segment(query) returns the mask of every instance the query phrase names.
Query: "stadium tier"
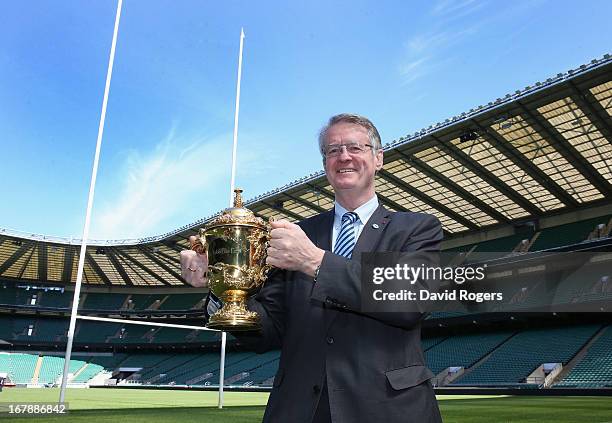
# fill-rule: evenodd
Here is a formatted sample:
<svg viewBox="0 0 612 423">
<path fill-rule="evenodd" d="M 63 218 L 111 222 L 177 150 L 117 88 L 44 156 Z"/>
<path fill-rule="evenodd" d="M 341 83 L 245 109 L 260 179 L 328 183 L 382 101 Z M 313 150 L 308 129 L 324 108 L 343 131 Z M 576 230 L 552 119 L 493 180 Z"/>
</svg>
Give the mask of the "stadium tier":
<svg viewBox="0 0 612 423">
<path fill-rule="evenodd" d="M 582 360 L 577 363 L 561 381 L 555 387 L 612 387 L 612 327 L 608 326 L 589 348 Z"/>
<path fill-rule="evenodd" d="M 592 324 L 566 327 L 555 327 L 515 331 L 495 331 L 481 334 L 477 333 L 440 337 L 424 338 L 423 342 L 427 364 L 435 374 L 445 375 L 445 371 L 460 368 L 461 372 L 456 379 L 442 385 L 453 387 L 472 386 L 537 388 L 542 386 L 543 380 L 529 381 L 529 376 L 541 366 L 548 364 L 568 365 L 581 351 L 584 356 L 570 367 L 568 373 L 561 373 L 553 387 L 609 387 L 612 383 L 612 363 L 609 354 L 612 343 L 612 328 Z M 73 376 L 71 383 L 84 383 L 103 371 L 107 372 L 109 378 L 119 375 L 127 380 L 148 385 L 179 385 L 204 386 L 218 384 L 219 370 L 219 352 L 201 353 L 167 353 L 117 353 L 113 355 L 80 356 L 71 361 L 70 372 Z M 271 351 L 264 354 L 236 351 L 227 353 L 225 371 L 225 381 L 227 385 L 240 386 L 270 386 L 278 367 L 279 351 Z M 6 371 L 11 381 L 18 384 L 38 384 L 56 383 L 61 374 L 64 361 L 62 357 L 27 354 L 15 354 L 1 353 L 0 358 L 0 372 Z M 443 378 L 439 382 L 449 381 Z"/>
<path fill-rule="evenodd" d="M 74 384 L 81 383 L 86 383 L 92 379 L 95 376 L 104 371 L 104 367 L 94 364 L 90 363 L 86 363 L 75 375 L 75 376 L 69 381 Z"/>
<path fill-rule="evenodd" d="M 81 321 L 76 324 L 74 342 L 78 344 L 132 344 L 136 345 L 177 344 L 213 344 L 219 342 L 220 336 L 217 332 L 188 329 L 164 328 L 129 324 L 87 321 Z M 10 343 L 33 344 L 43 345 L 47 343 L 62 344 L 66 342 L 69 318 L 24 316 L 12 316 L 0 314 L 0 340 Z M 192 326 L 201 326 L 201 321 L 191 322 Z M 230 335 L 229 340 L 234 339 Z"/>
<path fill-rule="evenodd" d="M 129 355 L 124 353 L 115 353 L 110 355 L 99 355 L 91 356 L 88 362 L 91 364 L 95 364 L 108 369 L 114 369 L 118 367 Z"/>
<path fill-rule="evenodd" d="M 187 353 L 183 354 L 175 355 L 170 354 L 165 360 L 150 368 L 143 371 L 141 375 L 141 380 L 147 384 L 160 384 L 162 379 L 169 375 L 168 379 L 171 380 L 173 374 L 180 374 L 183 369 L 190 367 L 188 363 L 205 363 L 211 360 L 215 361 L 212 354 L 210 357 L 200 354 L 195 354 Z"/>
<path fill-rule="evenodd" d="M 432 383 L 445 387 L 486 386 L 533 388 L 543 387 L 546 374 L 535 380 L 532 375 L 542 366 L 557 363 L 566 370 L 545 383 L 548 387 L 604 387 L 610 384 L 612 370 L 605 351 L 609 351 L 612 332 L 599 331 L 607 324 L 605 318 L 598 324 L 578 324 L 581 318 L 565 327 L 524 328 L 524 324 L 512 326 L 503 313 L 485 319 L 502 322 L 505 328 L 483 327 L 484 331 L 469 326 L 484 316 L 471 312 L 439 311 L 427 316 L 424 332 L 423 347 L 428 365 L 437 376 Z M 74 341 L 76 348 L 112 348 L 112 355 L 97 355 L 81 357 L 71 362 L 72 383 L 86 383 L 104 371 L 107 379 L 117 379 L 148 385 L 181 385 L 204 386 L 217 384 L 219 375 L 219 352 L 175 352 L 174 347 L 191 348 L 199 346 L 214 350 L 219 347 L 220 335 L 215 332 L 92 321 L 77 321 Z M 3 309 L 12 313 L 0 313 L 0 339 L 21 348 L 65 346 L 68 325 L 67 307 L 72 291 L 68 288 L 50 290 L 47 284 L 31 284 L 4 279 L 0 290 Z M 533 249 L 576 248 L 607 240 L 610 236 L 592 238 L 610 216 L 603 216 L 447 249 L 447 253 L 473 261 L 498 259 L 505 256 L 527 258 Z M 98 292 L 85 285 L 81 298 L 84 312 L 92 311 L 97 315 L 117 316 L 127 312 L 138 316 L 155 311 L 161 320 L 201 326 L 201 319 L 187 321 L 183 314 L 202 307 L 203 294 L 181 293 L 151 293 L 145 288 L 129 292 Z M 246 351 L 235 351 L 239 346 L 231 335 L 227 340 L 234 349 L 226 358 L 225 383 L 235 386 L 270 386 L 278 367 L 278 350 L 259 355 Z M 570 275 L 563 281 L 552 302 L 556 304 L 589 303 L 612 297 L 611 267 L 608 261 L 585 264 L 589 272 Z M 15 384 L 55 384 L 63 369 L 63 359 L 40 351 L 35 354 L 2 354 L 0 361 Z M 500 288 L 512 300 L 513 310 L 527 310 L 551 292 L 546 291 L 547 273 L 516 277 Z M 134 352 L 136 348 L 163 349 L 159 352 Z M 45 315 L 31 313 L 36 310 L 45 310 Z M 446 332 L 439 327 L 449 327 Z M 597 333 L 596 340 L 589 344 Z"/>
<path fill-rule="evenodd" d="M 489 311 L 438 309 L 423 320 L 423 347 L 426 361 L 436 375 L 433 384 L 446 387 L 479 386 L 535 388 L 562 387 L 606 387 L 612 384 L 612 334 L 609 303 L 612 298 L 612 259 L 586 260 L 581 274 L 566 274 L 555 290 L 550 283 L 561 272 L 549 264 L 532 267 L 537 253 L 612 251 L 612 127 L 612 58 L 608 55 L 567 73 L 561 74 L 385 145 L 385 165 L 376 178 L 378 201 L 389 210 L 423 212 L 435 215 L 443 225 L 445 237 L 442 246 L 444 264 L 524 262 L 521 272 L 498 275 L 499 289 L 510 302 Z M 0 230 L 0 373 L 7 373 L 12 384 L 55 384 L 63 368 L 61 352 L 65 346 L 81 241 Z M 189 247 L 189 237 L 211 220 L 212 216 L 163 235 L 137 240 L 91 241 L 86 249 L 79 315 L 201 326 L 207 288 L 192 288 L 181 276 L 179 252 Z M 198 330 L 79 320 L 75 330 L 73 361 L 69 364 L 73 383 L 119 383 L 205 386 L 218 384 L 220 333 Z M 260 217 L 297 221 L 333 208 L 334 194 L 324 174 L 320 171 L 248 201 L 245 205 Z M 279 364 L 279 351 L 256 355 L 229 335 L 224 377 L 227 385 L 270 387 Z M 538 309 L 542 301 L 568 309 L 560 313 Z M 589 313 L 576 313 L 572 307 L 588 309 Z"/>
<path fill-rule="evenodd" d="M 128 299 L 126 294 L 118 294 L 106 293 L 102 294 L 90 293 L 86 294 L 84 300 L 82 299 L 82 304 L 81 308 L 88 310 L 88 309 L 97 310 L 121 310 Z"/>
<path fill-rule="evenodd" d="M 458 380 L 455 384 L 475 386 L 482 385 L 496 385 L 525 383 L 528 376 L 541 365 L 545 363 L 558 363 L 567 364 L 571 358 L 575 355 L 600 328 L 597 324 L 572 327 L 551 329 L 547 328 L 530 330 L 518 333 L 496 348 L 484 362 L 474 368 Z"/>
<path fill-rule="evenodd" d="M 469 368 L 478 361 L 509 338 L 514 333 L 508 332 L 497 332 L 488 334 L 471 334 L 467 335 L 450 337 L 426 349 L 425 354 L 427 364 L 430 369 L 436 374 L 449 367 L 460 367 Z"/>
</svg>

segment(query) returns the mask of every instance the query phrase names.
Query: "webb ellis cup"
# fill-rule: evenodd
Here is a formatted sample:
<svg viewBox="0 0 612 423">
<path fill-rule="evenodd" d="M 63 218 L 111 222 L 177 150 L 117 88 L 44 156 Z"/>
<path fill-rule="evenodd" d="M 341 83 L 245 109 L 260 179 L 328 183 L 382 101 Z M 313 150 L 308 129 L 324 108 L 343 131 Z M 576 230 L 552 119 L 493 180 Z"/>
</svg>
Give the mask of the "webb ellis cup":
<svg viewBox="0 0 612 423">
<path fill-rule="evenodd" d="M 258 314 L 247 309 L 246 304 L 247 298 L 257 292 L 263 284 L 270 268 L 266 261 L 270 229 L 267 223 L 242 205 L 241 189 L 236 189 L 233 207 L 227 209 L 216 219 L 200 230 L 200 238 L 205 240 L 208 246 L 208 274 L 210 290 L 223 301 L 223 307 L 210 317 L 207 327 L 213 329 L 237 331 L 255 330 L 261 327 Z"/>
</svg>

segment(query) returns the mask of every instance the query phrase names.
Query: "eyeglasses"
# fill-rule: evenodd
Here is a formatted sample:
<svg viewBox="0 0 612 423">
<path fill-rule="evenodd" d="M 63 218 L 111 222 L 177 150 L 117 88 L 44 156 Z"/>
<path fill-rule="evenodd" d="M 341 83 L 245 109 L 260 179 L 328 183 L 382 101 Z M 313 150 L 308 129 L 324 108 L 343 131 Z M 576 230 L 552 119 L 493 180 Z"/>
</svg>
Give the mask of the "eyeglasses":
<svg viewBox="0 0 612 423">
<path fill-rule="evenodd" d="M 349 155 L 358 155 L 366 152 L 369 148 L 373 148 L 373 146 L 369 144 L 351 143 L 345 144 L 335 144 L 329 145 L 324 148 L 324 154 L 326 158 L 340 156 L 342 153 L 344 147 Z"/>
</svg>

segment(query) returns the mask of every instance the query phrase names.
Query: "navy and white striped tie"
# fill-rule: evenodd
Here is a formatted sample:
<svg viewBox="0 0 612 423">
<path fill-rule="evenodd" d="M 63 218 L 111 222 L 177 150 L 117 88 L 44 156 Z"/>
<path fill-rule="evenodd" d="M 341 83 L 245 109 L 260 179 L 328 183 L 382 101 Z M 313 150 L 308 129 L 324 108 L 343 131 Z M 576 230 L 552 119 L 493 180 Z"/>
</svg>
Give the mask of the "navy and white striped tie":
<svg viewBox="0 0 612 423">
<path fill-rule="evenodd" d="M 342 217 L 342 222 L 340 231 L 335 242 L 334 253 L 347 258 L 351 258 L 354 247 L 356 242 L 354 224 L 358 220 L 358 215 L 353 212 L 347 212 Z"/>
</svg>

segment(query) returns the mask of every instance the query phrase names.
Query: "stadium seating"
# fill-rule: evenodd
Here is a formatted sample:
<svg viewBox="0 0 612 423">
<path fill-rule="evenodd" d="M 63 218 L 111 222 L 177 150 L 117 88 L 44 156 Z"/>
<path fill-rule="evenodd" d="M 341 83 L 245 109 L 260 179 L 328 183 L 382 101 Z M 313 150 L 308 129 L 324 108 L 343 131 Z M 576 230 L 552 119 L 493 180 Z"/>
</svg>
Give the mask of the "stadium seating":
<svg viewBox="0 0 612 423">
<path fill-rule="evenodd" d="M 6 369 L 0 371 L 7 372 L 11 381 L 17 384 L 26 384 L 31 383 L 34 372 L 38 359 L 38 355 L 26 354 L 10 354 L 8 361 L 8 365 Z"/>
<path fill-rule="evenodd" d="M 579 272 L 571 275 L 560 283 L 554 301 L 555 304 L 582 302 L 590 301 L 612 297 L 612 270 L 609 263 L 596 263 L 590 265 Z"/>
<path fill-rule="evenodd" d="M 121 324 L 117 323 L 96 322 L 88 321 L 84 321 L 79 323 L 75 331 L 75 337 L 74 342 L 83 344 L 88 343 L 104 343 L 110 338 L 116 335 L 122 326 Z"/>
<path fill-rule="evenodd" d="M 10 354 L 7 352 L 0 352 L 0 372 L 7 373 L 8 373 Z"/>
<path fill-rule="evenodd" d="M 38 318 L 34 324 L 34 331 L 33 336 L 29 338 L 33 341 L 44 342 L 66 342 L 66 335 L 68 330 L 69 322 L 68 318 L 64 319 Z"/>
<path fill-rule="evenodd" d="M 22 338 L 27 340 L 29 338 L 28 331 L 29 333 L 29 328 L 34 326 L 35 322 L 35 318 L 31 317 L 24 317 L 16 316 L 10 320 L 9 320 L 12 324 L 12 329 L 11 331 L 12 335 L 12 339 L 18 339 Z"/>
<path fill-rule="evenodd" d="M 12 282 L 2 281 L 0 284 L 0 304 L 4 304 L 8 305 L 17 304 L 17 291 Z"/>
<path fill-rule="evenodd" d="M 81 298 L 80 305 L 80 309 L 95 310 L 120 310 L 123 304 L 127 301 L 127 294 L 105 293 L 92 293 L 90 292 L 86 294 L 85 299 Z"/>
<path fill-rule="evenodd" d="M 265 377 L 262 381 L 269 378 L 275 374 L 278 366 L 279 351 L 269 351 L 263 354 L 255 354 L 247 356 L 245 359 L 238 361 L 231 365 L 226 365 L 225 372 L 225 378 L 229 380 L 235 381 L 239 384 L 243 384 L 245 381 L 254 382 L 254 379 L 250 373 L 264 366 L 269 363 L 275 363 L 276 369 L 274 369 L 274 366 L 268 367 L 259 372 L 258 378 Z M 249 373 L 246 377 L 241 377 L 241 373 Z"/>
<path fill-rule="evenodd" d="M 156 300 L 161 300 L 161 297 L 158 295 L 146 295 L 132 294 L 128 296 L 127 302 L 128 306 L 127 309 L 140 310 L 145 310 L 151 306 Z"/>
<path fill-rule="evenodd" d="M 189 329 L 171 328 L 161 327 L 153 335 L 155 343 L 167 344 L 203 342 L 214 342 L 219 339 L 219 335 L 217 332 L 207 331 L 197 331 Z"/>
<path fill-rule="evenodd" d="M 426 351 L 443 341 L 448 337 L 442 336 L 438 337 L 426 337 L 422 338 L 422 345 L 423 351 Z"/>
<path fill-rule="evenodd" d="M 90 363 L 85 363 L 85 367 L 78 373 L 73 378 L 70 382 L 73 383 L 85 383 L 105 369 L 101 366 Z"/>
<path fill-rule="evenodd" d="M 278 370 L 279 363 L 279 359 L 277 358 L 266 362 L 260 366 L 252 370 L 247 380 L 252 383 L 258 385 L 271 384 L 269 381 L 273 378 Z M 278 355 L 281 353 L 277 351 L 276 354 Z"/>
<path fill-rule="evenodd" d="M 44 356 L 42 359 L 42 363 L 38 377 L 38 383 L 55 383 L 62 374 L 65 361 L 63 357 L 53 356 Z M 70 374 L 74 374 L 82 368 L 86 363 L 80 360 L 71 360 L 68 372 Z"/>
<path fill-rule="evenodd" d="M 610 215 L 576 222 L 554 227 L 543 229 L 531 247 L 530 251 L 539 251 L 557 247 L 579 243 L 588 239 L 589 235 L 595 228 L 599 224 L 607 224 L 611 216 Z"/>
<path fill-rule="evenodd" d="M 563 380 L 555 385 L 555 387 L 579 387 L 583 388 L 598 387 L 612 387 L 612 326 L 608 326 L 604 330 L 603 334 L 591 345 L 586 355 L 566 376 Z"/>
<path fill-rule="evenodd" d="M 90 356 L 88 362 L 91 364 L 95 364 L 99 365 L 107 370 L 111 371 L 118 367 L 128 356 L 128 354 L 120 353 L 116 353 L 111 355 L 96 355 Z"/>
<path fill-rule="evenodd" d="M 449 367 L 462 367 L 467 371 L 449 386 L 514 386 L 538 388 L 538 384 L 526 384 L 524 379 L 543 363 L 568 363 L 598 331 L 601 325 L 589 324 L 547 328 L 535 321 L 531 330 L 515 322 L 509 329 L 476 331 L 471 319 L 464 319 L 469 313 L 456 311 L 433 312 L 427 317 L 422 344 L 428 366 L 437 374 Z M 76 357 L 70 362 L 70 372 L 75 375 L 73 383 L 85 383 L 104 370 L 111 372 L 128 368 L 140 369 L 132 378 L 148 385 L 217 385 L 219 376 L 219 332 L 78 320 L 75 339 Z M 31 312 L 38 307 L 68 309 L 72 293 L 53 290 L 17 288 L 15 281 L 1 280 L 0 285 L 0 305 L 17 307 L 0 316 L 0 338 L 26 349 L 53 347 L 65 343 L 68 319 L 52 312 L 48 316 Z M 594 301 L 612 297 L 612 278 L 608 263 L 590 264 L 592 277 L 569 275 L 555 292 L 546 292 L 546 280 L 537 280 L 527 274 L 501 287 L 505 297 L 515 299 L 512 305 L 527 311 L 548 295 L 553 295 L 555 304 Z M 471 251 L 468 262 L 492 257 L 487 254 L 507 255 L 521 247 L 530 246 L 532 251 L 579 243 L 593 236 L 593 227 L 609 221 L 609 216 L 544 229 L 531 233 L 526 232 L 453 249 L 447 252 Z M 113 312 L 131 310 L 189 311 L 202 305 L 202 293 L 159 294 L 152 290 L 132 288 L 129 292 L 83 292 L 81 309 L 106 312 L 114 318 Z M 612 346 L 612 329 L 608 328 L 587 350 L 577 357 L 576 364 L 556 387 L 603 387 L 612 385 L 612 363 L 609 357 Z M 225 371 L 225 382 L 234 385 L 270 385 L 279 365 L 279 350 L 257 355 L 248 351 L 235 351 L 241 345 L 229 334 Z M 20 384 L 34 381 L 43 384 L 56 382 L 63 370 L 63 358 L 51 355 L 41 356 L 37 350 L 34 354 L 0 354 L 0 372 L 6 370 L 12 380 Z M 201 318 L 185 318 L 168 317 L 169 322 L 197 326 L 202 324 Z M 34 293 L 37 297 L 35 306 L 28 305 Z M 110 346 L 126 353 L 109 353 Z M 437 334 L 443 335 L 431 336 L 434 326 Z M 208 352 L 201 352 L 200 343 Z M 140 352 L 150 349 L 156 353 Z"/>
<path fill-rule="evenodd" d="M 213 372 L 219 368 L 219 352 L 208 353 L 197 356 L 189 356 L 190 360 L 186 361 L 179 365 L 177 365 L 173 368 L 168 370 L 160 368 L 159 378 L 156 383 L 159 384 L 187 384 L 187 381 Z"/>
<path fill-rule="evenodd" d="M 128 324 L 121 327 L 118 333 L 118 335 L 112 338 L 112 342 L 117 343 L 123 344 L 128 343 L 138 344 L 149 343 L 152 341 L 152 336 L 156 329 L 150 326 L 134 325 L 130 325 Z"/>
<path fill-rule="evenodd" d="M 169 358 L 173 355 L 164 353 L 160 354 L 153 353 L 153 354 L 138 353 L 129 355 L 126 359 L 122 361 L 120 367 L 140 367 L 145 369 L 153 367 L 159 363 Z"/>
<path fill-rule="evenodd" d="M 514 251 L 520 251 L 522 247 L 526 251 L 539 251 L 562 246 L 576 244 L 587 240 L 596 227 L 601 224 L 607 225 L 612 216 L 607 216 L 599 217 L 543 229 L 537 232 L 530 232 L 520 233 L 495 239 L 447 249 L 442 252 L 447 253 L 469 253 L 467 259 L 470 262 L 476 262 L 504 256 Z M 521 246 L 522 241 L 528 241 L 526 246 Z"/>
<path fill-rule="evenodd" d="M 436 344 L 430 348 L 426 350 L 425 355 L 427 364 L 432 371 L 436 374 L 448 367 L 453 366 L 470 367 L 479 360 L 511 336 L 513 333 L 504 331 L 491 333 L 454 336 Z"/>
<path fill-rule="evenodd" d="M 63 308 L 67 309 L 72 306 L 73 292 L 71 291 L 67 291 L 63 292 L 57 291 L 44 291 L 40 293 L 40 300 L 39 305 L 44 307 Z"/>
<path fill-rule="evenodd" d="M 187 363 L 194 362 L 200 363 L 198 362 L 206 357 L 202 355 L 189 353 L 187 354 L 177 354 L 169 356 L 166 360 L 162 361 L 151 367 L 141 372 L 141 380 L 145 383 L 151 384 L 152 383 L 156 383 L 161 379 L 160 375 L 167 375 L 172 374 L 172 372 L 180 373 L 179 369 L 183 366 L 188 367 Z"/>
<path fill-rule="evenodd" d="M 457 380 L 456 384 L 467 385 L 491 385 L 512 383 L 516 384 L 525 382 L 525 378 L 540 365 L 544 363 L 567 363 L 594 334 L 601 327 L 597 325 L 581 325 L 572 327 L 560 328 L 544 328 L 524 331 L 515 335 L 502 344 L 481 364 Z"/>
<path fill-rule="evenodd" d="M 189 310 L 195 308 L 196 304 L 200 303 L 206 294 L 198 293 L 188 294 L 175 294 L 166 296 L 159 308 L 161 310 Z"/>
<path fill-rule="evenodd" d="M 469 262 L 475 262 L 492 259 L 505 256 L 513 252 L 523 240 L 528 239 L 533 234 L 515 234 L 513 235 L 504 237 L 462 247 L 456 250 L 460 252 L 470 252 L 468 259 Z"/>
<path fill-rule="evenodd" d="M 38 375 L 37 382 L 42 383 L 50 383 L 55 382 L 58 376 L 62 374 L 65 360 L 63 358 L 55 356 L 46 356 L 41 358 L 42 360 Z"/>
</svg>

